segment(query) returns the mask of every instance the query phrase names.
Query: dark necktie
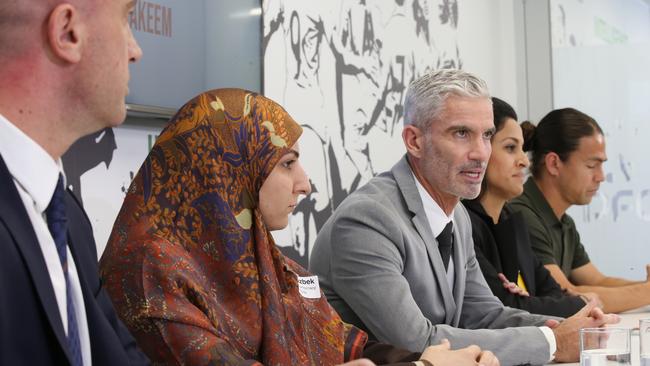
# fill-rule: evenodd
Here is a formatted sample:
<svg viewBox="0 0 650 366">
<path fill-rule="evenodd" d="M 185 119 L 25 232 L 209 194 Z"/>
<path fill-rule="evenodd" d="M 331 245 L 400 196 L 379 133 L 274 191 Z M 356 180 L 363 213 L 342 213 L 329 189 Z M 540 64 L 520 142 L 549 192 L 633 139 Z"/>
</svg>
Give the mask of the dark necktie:
<svg viewBox="0 0 650 366">
<path fill-rule="evenodd" d="M 63 185 L 63 178 L 60 174 L 57 185 L 50 203 L 46 210 L 46 217 L 49 230 L 54 240 L 60 261 L 62 265 L 66 284 L 67 322 L 68 326 L 67 339 L 68 346 L 72 360 L 72 366 L 83 366 L 82 359 L 78 328 L 76 317 L 74 301 L 73 301 L 67 262 L 67 221 L 65 205 L 65 191 Z"/>
<path fill-rule="evenodd" d="M 450 221 L 445 227 L 441 233 L 436 237 L 441 257 L 443 261 L 445 270 L 447 270 L 452 250 L 453 244 L 453 223 Z"/>
</svg>

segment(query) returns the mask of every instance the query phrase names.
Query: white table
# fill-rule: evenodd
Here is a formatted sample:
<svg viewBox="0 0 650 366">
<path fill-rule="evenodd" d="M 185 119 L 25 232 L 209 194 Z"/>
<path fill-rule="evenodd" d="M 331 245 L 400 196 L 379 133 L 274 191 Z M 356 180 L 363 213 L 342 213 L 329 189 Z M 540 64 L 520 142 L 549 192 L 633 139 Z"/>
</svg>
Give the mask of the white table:
<svg viewBox="0 0 650 366">
<path fill-rule="evenodd" d="M 646 306 L 638 309 L 619 314 L 621 318 L 620 323 L 613 325 L 613 327 L 632 328 L 638 328 L 639 323 L 639 319 L 650 318 L 650 306 Z M 632 334 L 631 343 L 631 348 L 632 366 L 639 366 L 640 363 L 639 358 L 639 338 L 638 331 L 634 331 Z M 577 363 L 564 363 L 563 366 L 578 366 L 579 362 Z M 548 365 L 556 365 L 554 362 Z"/>
</svg>

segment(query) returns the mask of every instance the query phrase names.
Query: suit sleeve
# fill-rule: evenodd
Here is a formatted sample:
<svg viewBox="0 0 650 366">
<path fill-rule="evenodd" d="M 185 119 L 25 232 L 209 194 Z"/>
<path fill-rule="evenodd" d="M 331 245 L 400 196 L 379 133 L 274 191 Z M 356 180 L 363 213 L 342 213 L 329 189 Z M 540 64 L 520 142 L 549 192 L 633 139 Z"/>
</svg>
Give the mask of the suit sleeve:
<svg viewBox="0 0 650 366">
<path fill-rule="evenodd" d="M 542 296 L 552 296 L 556 297 L 561 296 L 565 296 L 565 293 L 560 286 L 555 280 L 550 273 L 538 259 L 533 254 L 533 262 L 535 267 L 536 289 L 537 293 Z"/>
<path fill-rule="evenodd" d="M 434 340 L 435 327 L 422 313 L 411 295 L 409 284 L 402 274 L 404 267 L 400 240 L 394 233 L 399 231 L 394 225 L 394 218 L 370 202 L 360 202 L 354 211 L 360 214 L 341 212 L 334 219 L 330 233 L 331 257 L 329 261 L 331 268 L 333 289 L 352 309 L 371 333 L 381 341 L 400 347 L 420 352 Z"/>
<path fill-rule="evenodd" d="M 371 360 L 378 365 L 393 366 L 412 366 L 414 365 L 412 361 L 417 361 L 422 354 L 418 352 L 413 352 L 395 347 L 389 344 L 388 344 L 370 340 L 366 345 L 363 351 L 363 357 Z"/>
</svg>

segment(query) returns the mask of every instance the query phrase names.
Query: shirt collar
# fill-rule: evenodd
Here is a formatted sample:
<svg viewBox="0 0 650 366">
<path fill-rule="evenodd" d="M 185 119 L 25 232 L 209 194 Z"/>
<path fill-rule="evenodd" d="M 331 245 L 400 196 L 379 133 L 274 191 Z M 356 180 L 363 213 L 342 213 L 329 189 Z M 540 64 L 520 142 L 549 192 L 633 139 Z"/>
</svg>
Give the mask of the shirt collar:
<svg viewBox="0 0 650 366">
<path fill-rule="evenodd" d="M 59 174 L 63 174 L 61 159 L 55 161 L 41 146 L 8 120 L 0 113 L 0 153 L 15 182 L 23 188 L 33 200 L 38 211 L 43 213 L 50 202 L 58 180 Z"/>
<path fill-rule="evenodd" d="M 535 182 L 533 177 L 529 177 L 524 186 L 524 195 L 528 196 L 530 202 L 536 209 L 544 221 L 552 225 L 557 225 L 562 223 L 558 219 L 553 210 Z"/>
<path fill-rule="evenodd" d="M 452 221 L 453 214 L 452 210 L 451 216 L 447 216 L 444 211 L 426 190 L 411 170 L 412 174 L 421 199 L 426 216 L 432 230 L 433 235 L 436 237 L 442 232 L 447 224 Z"/>
</svg>

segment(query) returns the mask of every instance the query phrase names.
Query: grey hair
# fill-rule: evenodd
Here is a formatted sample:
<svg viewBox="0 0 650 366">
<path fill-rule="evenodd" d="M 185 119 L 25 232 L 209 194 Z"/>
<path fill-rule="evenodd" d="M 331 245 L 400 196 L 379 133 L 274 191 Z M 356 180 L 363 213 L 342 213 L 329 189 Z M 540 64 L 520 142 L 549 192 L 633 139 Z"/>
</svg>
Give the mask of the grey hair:
<svg viewBox="0 0 650 366">
<path fill-rule="evenodd" d="M 491 98 L 485 81 L 474 75 L 465 71 L 456 69 L 442 69 L 429 71 L 411 82 L 408 88 L 405 99 L 405 108 L 404 125 L 413 125 L 423 130 L 427 130 L 431 122 L 437 118 L 448 96 L 453 95 L 467 97 L 476 97 Z"/>
</svg>

